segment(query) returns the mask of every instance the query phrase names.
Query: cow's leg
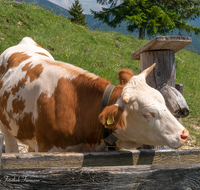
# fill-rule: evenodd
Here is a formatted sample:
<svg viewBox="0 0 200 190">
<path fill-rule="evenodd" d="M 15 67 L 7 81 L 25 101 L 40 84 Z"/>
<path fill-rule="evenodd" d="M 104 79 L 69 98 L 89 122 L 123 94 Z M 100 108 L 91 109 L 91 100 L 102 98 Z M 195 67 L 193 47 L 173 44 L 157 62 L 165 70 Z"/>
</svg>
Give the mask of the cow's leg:
<svg viewBox="0 0 200 190">
<path fill-rule="evenodd" d="M 5 152 L 8 153 L 15 153 L 17 152 L 18 154 L 18 146 L 17 141 L 9 132 L 1 123 L 0 129 L 1 127 L 1 132 L 4 133 L 4 138 L 6 147 L 5 145 Z"/>
</svg>

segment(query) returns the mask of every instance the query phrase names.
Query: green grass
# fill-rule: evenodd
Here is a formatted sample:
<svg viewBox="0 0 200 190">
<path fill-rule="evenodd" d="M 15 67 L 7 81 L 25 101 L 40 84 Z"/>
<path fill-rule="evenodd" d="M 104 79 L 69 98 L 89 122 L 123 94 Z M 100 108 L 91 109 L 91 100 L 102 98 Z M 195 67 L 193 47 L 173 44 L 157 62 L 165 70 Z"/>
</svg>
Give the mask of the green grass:
<svg viewBox="0 0 200 190">
<path fill-rule="evenodd" d="M 118 84 L 117 73 L 119 71 L 123 68 L 129 68 L 136 74 L 138 74 L 140 69 L 140 61 L 131 61 L 130 57 L 132 53 L 148 42 L 145 40 L 139 40 L 132 36 L 127 36 L 114 32 L 102 32 L 94 31 L 82 26 L 74 25 L 65 18 L 61 17 L 34 5 L 20 4 L 13 2 L 8 2 L 4 0 L 0 0 L 0 54 L 9 47 L 19 43 L 23 37 L 28 36 L 32 38 L 44 48 L 50 52 L 55 59 L 74 64 L 109 80 L 114 84 Z M 190 109 L 191 113 L 188 117 L 183 120 L 183 124 L 191 131 L 192 135 L 195 135 L 198 142 L 200 142 L 200 135 L 196 134 L 199 132 L 192 125 L 200 126 L 200 55 L 184 50 L 180 50 L 175 56 L 177 67 L 177 78 L 176 83 L 180 83 L 183 84 L 184 90 L 184 96 Z"/>
</svg>

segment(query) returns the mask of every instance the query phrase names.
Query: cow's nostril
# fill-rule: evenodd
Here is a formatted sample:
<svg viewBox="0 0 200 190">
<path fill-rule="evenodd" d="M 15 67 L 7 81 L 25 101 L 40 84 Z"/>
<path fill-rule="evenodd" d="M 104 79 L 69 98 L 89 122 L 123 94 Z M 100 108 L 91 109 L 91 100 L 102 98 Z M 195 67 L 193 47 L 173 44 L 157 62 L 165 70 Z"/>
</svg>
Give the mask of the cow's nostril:
<svg viewBox="0 0 200 190">
<path fill-rule="evenodd" d="M 189 134 L 188 130 L 186 129 L 185 128 L 182 132 L 182 134 L 180 136 L 182 142 L 185 143 L 187 141 Z"/>
</svg>

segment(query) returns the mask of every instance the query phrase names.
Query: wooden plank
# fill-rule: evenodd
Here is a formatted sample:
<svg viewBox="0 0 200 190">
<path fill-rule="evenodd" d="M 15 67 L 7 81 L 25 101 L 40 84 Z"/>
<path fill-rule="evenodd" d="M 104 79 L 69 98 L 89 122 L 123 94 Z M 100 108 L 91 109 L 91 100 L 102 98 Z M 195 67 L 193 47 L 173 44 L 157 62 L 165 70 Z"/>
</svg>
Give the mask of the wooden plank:
<svg viewBox="0 0 200 190">
<path fill-rule="evenodd" d="M 99 189 L 120 190 L 134 189 L 141 190 L 147 189 L 150 190 L 167 190 L 178 189 L 182 190 L 191 189 L 199 189 L 200 185 L 200 164 L 190 164 L 188 165 L 146 166 L 127 166 L 103 167 L 71 168 L 38 169 L 4 170 L 0 170 L 0 189 L 18 189 L 22 190 L 29 189 L 65 189 L 69 190 L 86 189 L 95 190 Z"/>
<path fill-rule="evenodd" d="M 175 86 L 176 74 L 174 58 L 174 52 L 171 50 L 167 50 L 163 51 L 158 51 L 144 52 L 141 54 L 141 58 L 140 63 L 141 72 L 152 65 L 154 63 L 156 63 L 156 65 L 152 72 L 147 76 L 146 80 L 147 84 L 156 89 L 160 86 L 162 86 L 164 83 L 170 86 L 176 87 Z"/>
<path fill-rule="evenodd" d="M 141 150 L 117 151 L 102 152 L 70 153 L 36 153 L 18 154 L 20 153 L 12 154 L 2 154 L 2 160 L 1 169 L 13 169 L 44 168 L 67 167 L 86 167 L 109 166 L 142 165 L 154 165 L 177 164 L 181 165 L 188 164 L 200 164 L 200 150 L 196 149 L 192 150 L 178 150 L 178 151 L 170 149 L 164 150 L 147 150 L 139 149 Z"/>
<path fill-rule="evenodd" d="M 174 53 L 178 52 L 180 50 L 189 45 L 192 41 L 191 37 L 175 36 L 159 36 L 157 37 L 156 37 L 143 46 L 132 54 L 131 57 L 132 60 L 140 60 L 140 54 L 143 52 L 159 50 L 170 50 L 174 51 Z"/>
</svg>

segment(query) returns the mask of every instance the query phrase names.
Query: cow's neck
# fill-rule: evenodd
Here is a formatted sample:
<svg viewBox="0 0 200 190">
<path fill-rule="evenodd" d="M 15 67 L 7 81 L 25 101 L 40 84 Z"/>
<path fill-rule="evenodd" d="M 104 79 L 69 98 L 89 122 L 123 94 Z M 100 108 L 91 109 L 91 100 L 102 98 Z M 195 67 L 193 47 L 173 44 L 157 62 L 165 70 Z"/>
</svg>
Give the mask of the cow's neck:
<svg viewBox="0 0 200 190">
<path fill-rule="evenodd" d="M 80 143 L 90 144 L 91 148 L 94 144 L 98 145 L 98 146 L 102 144 L 103 138 L 103 133 L 101 124 L 98 119 L 98 117 L 101 111 L 101 103 L 104 91 L 106 87 L 111 83 L 102 78 L 98 78 L 95 80 L 87 80 L 86 84 L 84 80 L 81 80 L 77 78 L 75 85 L 78 85 L 81 90 L 80 93 L 82 95 L 78 101 L 79 106 L 85 109 L 80 109 L 79 113 L 81 118 L 84 118 L 84 122 L 81 120 L 77 119 L 77 127 L 81 133 L 82 139 L 78 138 L 79 140 L 77 145 Z M 115 88 L 112 94 L 110 101 L 110 105 L 111 105 L 115 104 L 120 97 L 122 92 L 123 87 L 122 85 L 120 86 L 115 86 Z M 86 130 L 85 134 L 80 131 L 85 131 Z M 87 122 L 91 122 L 89 126 Z M 83 93 L 85 97 L 83 100 Z M 87 127 L 90 126 L 89 128 Z"/>
</svg>

